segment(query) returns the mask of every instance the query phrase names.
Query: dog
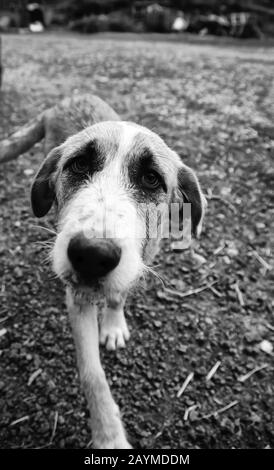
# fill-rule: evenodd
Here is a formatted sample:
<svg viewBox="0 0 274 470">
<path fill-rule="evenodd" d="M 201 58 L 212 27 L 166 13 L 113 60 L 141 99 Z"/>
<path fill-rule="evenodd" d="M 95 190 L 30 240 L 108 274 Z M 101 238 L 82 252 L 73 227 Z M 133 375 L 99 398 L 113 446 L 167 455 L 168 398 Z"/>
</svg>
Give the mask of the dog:
<svg viewBox="0 0 274 470">
<path fill-rule="evenodd" d="M 200 233 L 206 202 L 195 174 L 165 143 L 157 134 L 138 124 L 123 121 L 105 102 L 94 96 L 83 96 L 69 99 L 42 115 L 10 140 L 13 144 L 12 151 L 8 142 L 2 144 L 3 154 L 10 157 L 23 151 L 44 137 L 46 157 L 36 175 L 31 188 L 31 204 L 35 217 L 44 217 L 54 205 L 57 215 L 57 235 L 51 254 L 53 269 L 65 286 L 68 311 L 75 343 L 80 377 L 90 412 L 93 447 L 99 449 L 127 449 L 131 448 L 123 426 L 118 407 L 113 398 L 100 361 L 99 343 L 104 344 L 108 350 L 124 347 L 130 335 L 124 314 L 124 307 L 128 293 L 149 269 L 149 265 L 158 251 L 161 238 L 158 231 L 154 237 L 149 236 L 147 207 L 156 207 L 158 212 L 151 217 L 157 228 L 159 224 L 159 208 L 170 207 L 174 202 L 179 206 L 178 219 L 182 226 L 182 203 L 191 203 L 191 232 L 194 237 Z M 100 329 L 98 325 L 99 313 L 101 317 Z"/>
</svg>

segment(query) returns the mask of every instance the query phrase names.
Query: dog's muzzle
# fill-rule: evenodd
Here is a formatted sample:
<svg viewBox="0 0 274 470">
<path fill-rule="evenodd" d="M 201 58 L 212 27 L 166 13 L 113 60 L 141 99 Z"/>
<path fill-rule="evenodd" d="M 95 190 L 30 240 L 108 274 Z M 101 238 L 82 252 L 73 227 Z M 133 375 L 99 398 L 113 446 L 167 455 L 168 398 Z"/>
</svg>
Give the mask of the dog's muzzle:
<svg viewBox="0 0 274 470">
<path fill-rule="evenodd" d="M 121 257 L 121 250 L 113 241 L 109 239 L 94 238 L 88 239 L 83 233 L 79 233 L 70 240 L 67 251 L 68 257 L 74 270 L 78 276 L 85 284 L 89 284 L 101 278 L 106 275 L 118 265 Z"/>
</svg>

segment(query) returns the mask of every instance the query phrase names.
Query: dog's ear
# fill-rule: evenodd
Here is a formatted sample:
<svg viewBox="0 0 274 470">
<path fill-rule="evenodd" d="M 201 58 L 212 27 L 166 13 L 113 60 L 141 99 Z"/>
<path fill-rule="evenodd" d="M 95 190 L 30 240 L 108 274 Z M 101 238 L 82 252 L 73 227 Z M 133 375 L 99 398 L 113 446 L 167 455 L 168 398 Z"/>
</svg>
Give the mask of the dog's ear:
<svg viewBox="0 0 274 470">
<path fill-rule="evenodd" d="M 35 216 L 40 218 L 47 214 L 51 207 L 56 197 L 55 188 L 54 174 L 57 169 L 57 164 L 61 154 L 60 148 L 56 147 L 51 151 L 43 162 L 34 179 L 31 190 L 31 203 L 33 212 Z"/>
<path fill-rule="evenodd" d="M 184 164 L 178 171 L 177 179 L 177 185 L 180 201 L 183 203 L 191 203 L 191 224 L 192 234 L 195 238 L 199 236 L 202 228 L 202 223 L 205 211 L 207 204 L 206 199 L 202 192 L 198 179 L 193 170 Z M 180 211 L 180 223 L 182 226 L 183 211 L 183 207 Z"/>
</svg>

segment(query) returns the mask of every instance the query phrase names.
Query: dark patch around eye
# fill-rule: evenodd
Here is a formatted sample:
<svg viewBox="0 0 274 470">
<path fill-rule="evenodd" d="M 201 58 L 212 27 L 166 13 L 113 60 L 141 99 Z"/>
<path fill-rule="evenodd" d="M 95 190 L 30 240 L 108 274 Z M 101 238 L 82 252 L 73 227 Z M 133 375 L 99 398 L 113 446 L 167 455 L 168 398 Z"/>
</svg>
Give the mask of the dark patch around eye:
<svg viewBox="0 0 274 470">
<path fill-rule="evenodd" d="M 96 172 L 102 171 L 104 167 L 105 161 L 105 155 L 97 142 L 93 141 L 88 143 L 78 150 L 73 153 L 64 165 L 63 170 L 60 176 L 60 182 L 62 197 L 62 204 L 69 200 L 72 195 L 87 181 L 88 177 L 92 176 Z M 71 167 L 72 163 L 82 158 L 87 160 L 88 164 L 88 168 L 86 172 L 80 173 L 74 173 Z"/>
<path fill-rule="evenodd" d="M 132 184 L 138 188 L 138 189 L 142 189 L 142 177 L 147 174 L 151 172 L 156 173 L 159 177 L 161 185 L 159 190 L 163 190 L 167 193 L 167 188 L 163 177 L 152 152 L 148 149 L 144 149 L 141 155 L 134 155 L 130 158 L 129 171 L 129 178 Z M 146 192 L 146 188 L 143 188 L 143 191 Z"/>
<path fill-rule="evenodd" d="M 105 157 L 100 149 L 99 144 L 95 141 L 88 142 L 88 143 L 74 153 L 65 164 L 63 170 L 67 170 L 72 166 L 74 162 L 80 159 L 87 161 L 87 175 L 90 175 L 103 169 L 105 161 Z"/>
</svg>

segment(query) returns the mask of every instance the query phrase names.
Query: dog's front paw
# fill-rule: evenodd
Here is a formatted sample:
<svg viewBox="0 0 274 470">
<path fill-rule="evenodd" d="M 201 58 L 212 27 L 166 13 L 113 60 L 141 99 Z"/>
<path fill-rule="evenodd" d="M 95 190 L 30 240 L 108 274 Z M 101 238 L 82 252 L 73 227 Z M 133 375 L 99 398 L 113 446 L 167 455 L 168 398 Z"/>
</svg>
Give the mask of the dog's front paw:
<svg viewBox="0 0 274 470">
<path fill-rule="evenodd" d="M 105 345 L 107 350 L 114 350 L 118 348 L 122 348 L 125 347 L 125 342 L 129 339 L 130 335 L 125 318 L 124 317 L 123 312 L 120 316 L 114 315 L 112 316 L 109 314 L 103 317 L 100 330 L 100 343 Z"/>
<path fill-rule="evenodd" d="M 93 447 L 96 449 L 131 449 L 132 447 L 128 441 L 126 436 L 120 416 L 119 407 L 113 401 L 114 408 L 108 410 L 108 412 L 103 421 L 104 425 L 99 426 L 97 421 L 97 427 L 93 428 Z"/>
</svg>

